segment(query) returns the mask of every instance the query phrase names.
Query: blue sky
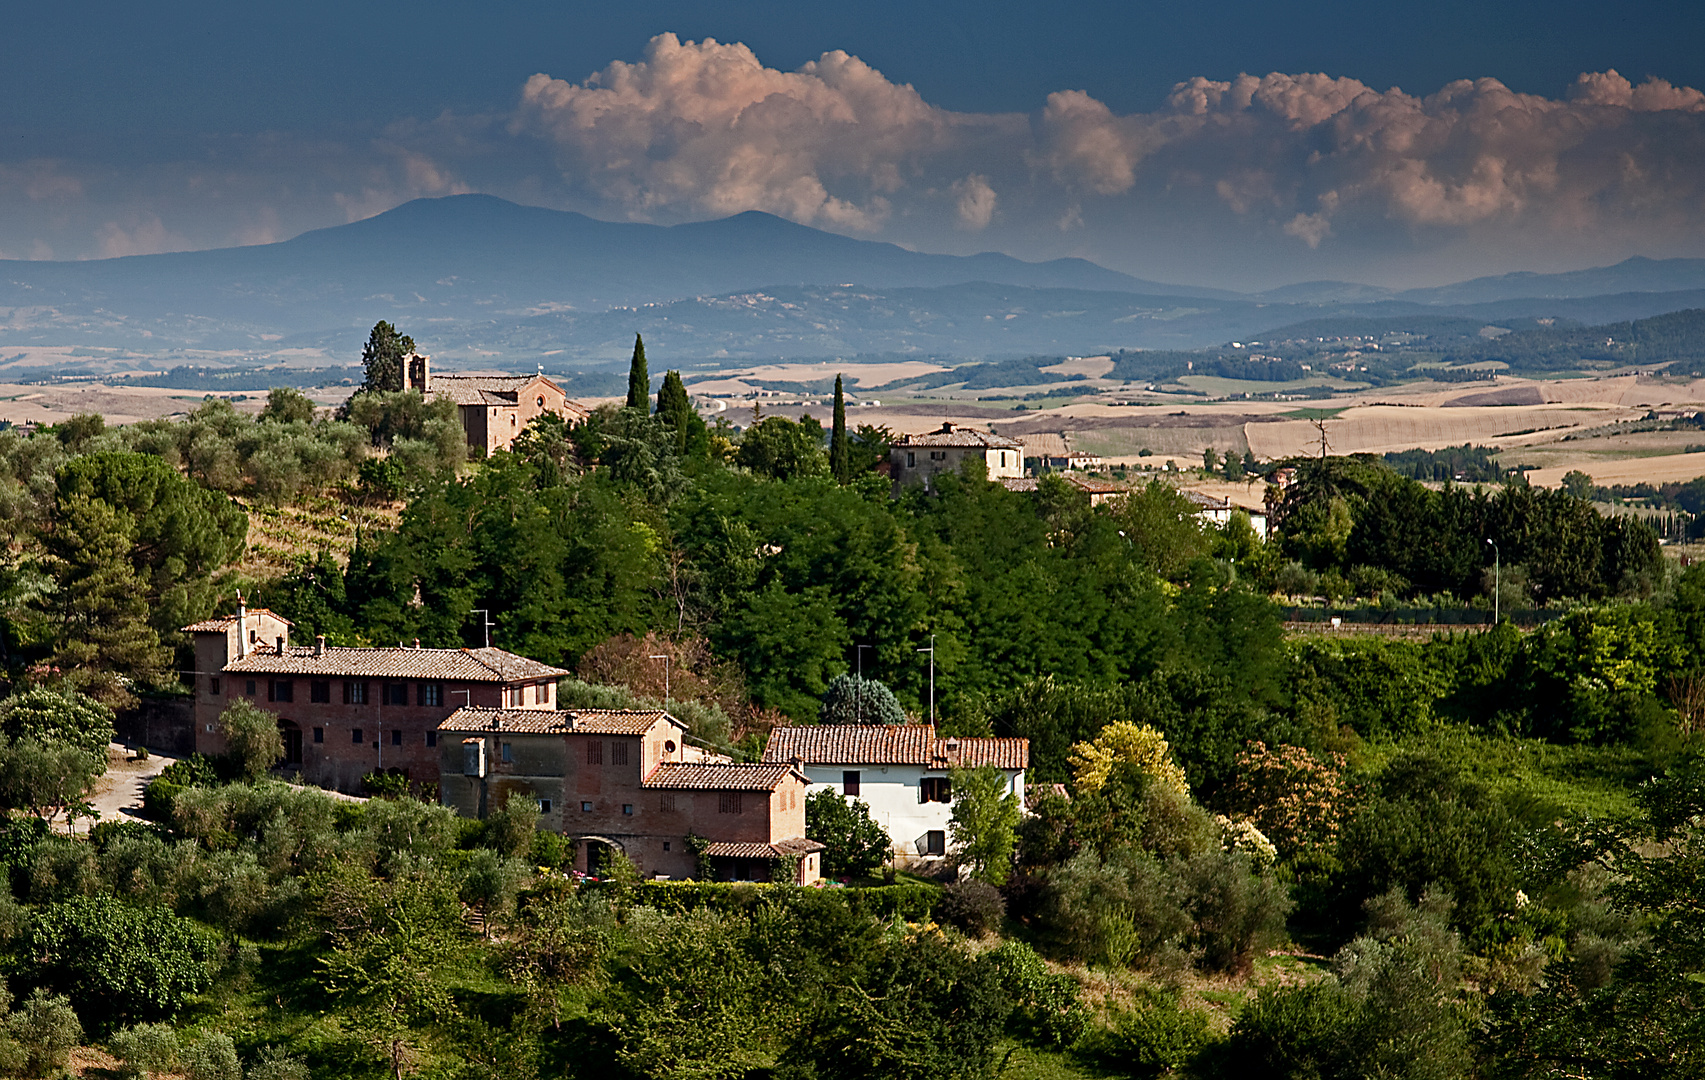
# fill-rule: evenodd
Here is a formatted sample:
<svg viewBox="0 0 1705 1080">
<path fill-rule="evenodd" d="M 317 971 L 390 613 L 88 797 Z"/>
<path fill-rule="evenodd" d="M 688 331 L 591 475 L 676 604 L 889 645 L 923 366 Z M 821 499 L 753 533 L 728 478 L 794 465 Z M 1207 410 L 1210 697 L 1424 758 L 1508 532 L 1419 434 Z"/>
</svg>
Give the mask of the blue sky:
<svg viewBox="0 0 1705 1080">
<path fill-rule="evenodd" d="M 1327 276 L 1408 285 L 1518 268 L 1559 269 L 1646 255 L 1705 255 L 1705 97 L 1705 4 L 1633 3 L 1016 4 L 946 3 L 541 4 L 391 3 L 9 5 L 0 69 L 0 255 L 71 258 L 267 241 L 376 212 L 411 197 L 472 189 L 610 218 L 675 222 L 758 208 L 838 231 L 942 251 L 1006 250 L 1027 258 L 1077 254 L 1144 276 L 1252 287 Z"/>
</svg>

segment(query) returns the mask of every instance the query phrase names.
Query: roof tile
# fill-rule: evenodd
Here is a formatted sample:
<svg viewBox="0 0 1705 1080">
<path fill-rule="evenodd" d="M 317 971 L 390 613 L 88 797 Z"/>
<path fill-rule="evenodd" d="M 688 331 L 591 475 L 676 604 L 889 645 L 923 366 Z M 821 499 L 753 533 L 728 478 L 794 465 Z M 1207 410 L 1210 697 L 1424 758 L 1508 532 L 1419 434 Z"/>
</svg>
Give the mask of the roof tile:
<svg viewBox="0 0 1705 1080">
<path fill-rule="evenodd" d="M 507 683 L 558 678 L 570 672 L 495 648 L 465 649 L 328 647 L 318 655 L 313 647 L 287 646 L 282 654 L 272 647 L 257 648 L 226 665 L 224 671 L 236 673 L 283 674 L 310 676 L 418 679 Z"/>
<path fill-rule="evenodd" d="M 930 725 L 820 725 L 783 727 L 773 730 L 762 759 L 767 763 L 786 763 L 797 757 L 805 764 L 821 765 L 848 764 L 902 764 L 941 769 L 990 765 L 1005 769 L 1028 768 L 1028 740 L 1019 738 L 940 738 Z"/>
<path fill-rule="evenodd" d="M 801 855 L 825 850 L 825 844 L 803 838 L 792 838 L 770 843 L 714 842 L 705 846 L 705 855 L 753 858 L 775 858 L 790 855 Z"/>
<path fill-rule="evenodd" d="M 591 709 L 552 710 L 548 709 L 497 709 L 463 707 L 439 724 L 437 730 L 450 733 L 495 731 L 505 733 L 558 735 L 585 734 L 643 735 L 661 720 L 684 729 L 682 724 L 662 710 L 628 709 L 613 710 Z"/>
<path fill-rule="evenodd" d="M 719 764 L 680 762 L 664 762 L 656 766 L 641 784 L 646 789 L 772 791 L 790 775 L 798 775 L 790 764 Z"/>
<path fill-rule="evenodd" d="M 184 633 L 211 632 L 226 632 L 237 622 L 235 614 L 207 619 L 179 628 Z M 264 614 L 289 626 L 294 625 L 291 621 L 276 613 L 264 608 L 253 608 L 245 613 L 250 616 Z"/>
</svg>

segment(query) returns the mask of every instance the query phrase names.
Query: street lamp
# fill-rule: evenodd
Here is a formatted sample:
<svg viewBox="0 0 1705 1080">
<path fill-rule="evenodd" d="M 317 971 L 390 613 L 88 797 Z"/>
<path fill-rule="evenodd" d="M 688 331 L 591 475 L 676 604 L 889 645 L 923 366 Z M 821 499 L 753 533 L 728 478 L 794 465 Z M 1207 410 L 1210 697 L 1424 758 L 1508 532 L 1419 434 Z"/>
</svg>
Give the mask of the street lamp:
<svg viewBox="0 0 1705 1080">
<path fill-rule="evenodd" d="M 1501 551 L 1497 543 L 1488 537 L 1485 542 L 1494 548 L 1495 558 L 1494 603 L 1494 627 L 1500 623 L 1501 580 Z"/>
<path fill-rule="evenodd" d="M 669 654 L 651 654 L 648 658 L 654 660 L 661 659 L 665 661 L 665 704 L 667 709 L 670 699 L 670 660 L 671 658 Z"/>
<path fill-rule="evenodd" d="M 922 653 L 926 652 L 930 654 L 929 669 L 929 703 L 930 723 L 933 728 L 936 722 L 935 697 L 935 645 L 936 635 L 932 633 L 931 638 L 931 646 L 927 648 L 920 648 L 915 651 Z"/>
</svg>

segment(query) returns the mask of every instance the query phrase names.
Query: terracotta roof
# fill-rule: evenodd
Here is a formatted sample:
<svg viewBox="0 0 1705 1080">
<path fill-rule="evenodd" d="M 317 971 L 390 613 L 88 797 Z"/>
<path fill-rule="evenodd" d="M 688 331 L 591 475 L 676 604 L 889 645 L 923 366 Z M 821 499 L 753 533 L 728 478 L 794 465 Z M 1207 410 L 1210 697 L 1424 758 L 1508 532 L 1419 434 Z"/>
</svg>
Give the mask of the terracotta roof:
<svg viewBox="0 0 1705 1080">
<path fill-rule="evenodd" d="M 772 791 L 790 775 L 799 775 L 790 764 L 719 764 L 680 762 L 664 762 L 657 765 L 641 785 L 648 789 L 672 789 Z"/>
<path fill-rule="evenodd" d="M 457 710 L 438 725 L 438 730 L 448 732 L 496 732 L 529 734 L 564 735 L 572 733 L 642 735 L 662 720 L 684 730 L 684 725 L 661 710 L 514 709 L 464 708 Z"/>
<path fill-rule="evenodd" d="M 1126 494 L 1128 489 L 1107 482 L 1090 480 L 1068 475 L 1060 478 L 1091 495 L 1104 494 Z M 999 481 L 1007 490 L 1022 493 L 1037 491 L 1039 480 L 1035 477 L 1005 477 Z"/>
<path fill-rule="evenodd" d="M 237 622 L 235 614 L 207 619 L 179 628 L 186 633 L 209 632 L 226 632 Z M 251 616 L 264 614 L 289 626 L 294 624 L 280 615 L 265 608 L 256 608 L 247 610 L 246 615 Z"/>
<path fill-rule="evenodd" d="M 805 764 L 821 765 L 854 764 L 905 764 L 930 768 L 975 767 L 989 764 L 1004 769 L 1022 769 L 1028 767 L 1028 740 L 1019 738 L 940 738 L 930 725 L 823 725 L 782 727 L 774 730 L 763 754 L 765 763 L 786 763 L 797 757 Z"/>
<path fill-rule="evenodd" d="M 1231 503 L 1229 498 L 1222 499 L 1192 490 L 1182 490 L 1181 494 L 1189 501 L 1195 505 L 1204 509 L 1230 509 Z"/>
<path fill-rule="evenodd" d="M 802 838 L 791 838 L 768 844 L 758 843 L 714 842 L 707 845 L 704 850 L 706 855 L 751 858 L 775 858 L 790 855 L 801 855 L 825 850 L 825 844 Z"/>
<path fill-rule="evenodd" d="M 234 673 L 287 674 L 309 676 L 426 679 L 471 682 L 518 682 L 560 678 L 570 672 L 495 648 L 465 649 L 328 647 L 318 656 L 312 646 L 287 646 L 282 656 L 271 645 L 251 650 L 246 657 L 229 662 L 223 670 Z"/>
<path fill-rule="evenodd" d="M 939 430 L 920 434 L 903 436 L 892 443 L 894 448 L 915 447 L 979 447 L 1022 450 L 1024 444 L 1020 441 L 972 428 L 964 428 L 952 423 L 944 423 Z"/>
<path fill-rule="evenodd" d="M 547 384 L 560 393 L 564 392 L 553 381 L 540 375 L 496 376 L 475 376 L 435 374 L 431 376 L 429 397 L 445 397 L 459 405 L 517 405 L 521 394 L 537 381 Z M 565 397 L 563 411 L 576 419 L 583 419 L 589 415 L 588 411 L 577 402 Z"/>
</svg>

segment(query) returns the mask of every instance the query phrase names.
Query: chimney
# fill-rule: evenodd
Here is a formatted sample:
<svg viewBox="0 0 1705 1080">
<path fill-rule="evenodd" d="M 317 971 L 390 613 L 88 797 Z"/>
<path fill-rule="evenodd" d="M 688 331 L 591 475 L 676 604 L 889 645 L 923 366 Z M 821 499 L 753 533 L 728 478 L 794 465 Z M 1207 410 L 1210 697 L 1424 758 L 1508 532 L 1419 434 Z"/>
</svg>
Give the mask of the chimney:
<svg viewBox="0 0 1705 1080">
<path fill-rule="evenodd" d="M 407 388 L 418 390 L 424 395 L 430 391 L 430 366 L 429 357 L 418 354 L 412 354 L 407 361 Z"/>
<path fill-rule="evenodd" d="M 238 659 L 246 658 L 247 652 L 246 619 L 247 613 L 244 599 L 240 590 L 236 593 L 237 603 L 237 610 L 236 615 L 238 634 L 238 644 L 237 655 Z"/>
<path fill-rule="evenodd" d="M 323 657 L 325 649 L 325 643 L 326 639 L 324 634 L 319 634 L 315 636 L 314 656 L 319 657 Z"/>
<path fill-rule="evenodd" d="M 280 635 L 276 637 L 276 649 L 278 655 L 283 656 L 286 650 L 286 640 L 284 636 Z"/>
<path fill-rule="evenodd" d="M 421 647 L 421 642 L 418 637 L 414 639 L 413 648 L 418 651 Z"/>
<path fill-rule="evenodd" d="M 951 421 L 944 421 L 940 429 L 940 433 L 949 434 L 955 430 L 956 424 Z"/>
</svg>

